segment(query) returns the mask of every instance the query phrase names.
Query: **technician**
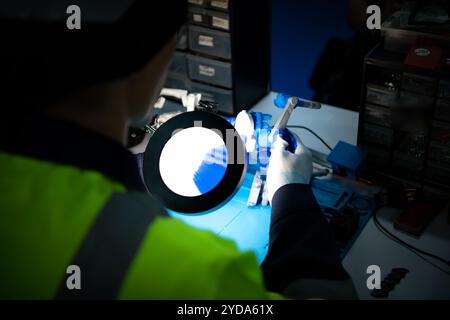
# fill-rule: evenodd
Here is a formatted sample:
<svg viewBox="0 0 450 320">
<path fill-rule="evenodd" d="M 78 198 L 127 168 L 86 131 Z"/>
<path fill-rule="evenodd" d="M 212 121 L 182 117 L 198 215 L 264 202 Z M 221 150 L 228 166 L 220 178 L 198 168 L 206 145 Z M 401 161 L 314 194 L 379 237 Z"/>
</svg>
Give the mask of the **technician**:
<svg viewBox="0 0 450 320">
<path fill-rule="evenodd" d="M 49 0 L 15 0 L 13 4 L 2 1 L 0 5 L 0 31 L 3 46 L 0 56 L 2 111 L 0 128 L 0 299 L 265 299 L 283 296 L 290 298 L 355 298 L 351 280 L 341 264 L 330 229 L 308 185 L 312 170 L 311 153 L 299 140 L 294 154 L 286 150 L 287 143 L 280 138 L 275 142 L 268 172 L 268 188 L 272 211 L 269 251 L 261 269 L 252 253 L 239 251 L 232 241 L 223 239 L 210 232 L 199 230 L 167 216 L 159 203 L 146 193 L 134 158 L 125 147 L 129 126 L 143 119 L 148 119 L 162 86 L 176 43 L 176 32 L 184 22 L 186 14 L 184 0 L 144 1 L 121 0 L 112 2 Z M 81 30 L 67 30 L 67 7 L 76 3 L 82 10 Z"/>
</svg>

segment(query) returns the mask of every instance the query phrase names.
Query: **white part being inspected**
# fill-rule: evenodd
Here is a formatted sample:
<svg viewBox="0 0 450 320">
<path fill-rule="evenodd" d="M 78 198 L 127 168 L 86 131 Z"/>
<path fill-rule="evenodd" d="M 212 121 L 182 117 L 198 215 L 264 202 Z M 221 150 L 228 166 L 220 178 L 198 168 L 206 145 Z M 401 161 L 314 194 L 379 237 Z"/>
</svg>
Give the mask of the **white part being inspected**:
<svg viewBox="0 0 450 320">
<path fill-rule="evenodd" d="M 198 94 L 189 94 L 186 98 L 186 103 L 183 102 L 183 104 L 187 109 L 188 112 L 196 110 L 195 109 L 198 105 L 201 99 L 201 94 L 197 93 Z"/>
<path fill-rule="evenodd" d="M 187 97 L 188 93 L 188 91 L 187 90 L 177 89 L 167 88 L 163 88 L 160 95 L 164 96 L 168 96 L 180 99 L 181 100 L 185 99 Z"/>
<path fill-rule="evenodd" d="M 189 94 L 187 90 L 175 89 L 167 88 L 163 88 L 160 95 L 165 96 L 176 98 L 182 101 L 182 106 L 186 107 L 187 111 L 194 111 L 196 107 L 199 103 L 201 99 L 201 94 L 198 93 L 194 94 Z"/>
<path fill-rule="evenodd" d="M 256 147 L 256 140 L 253 117 L 244 110 L 237 115 L 235 125 L 236 130 L 244 141 L 246 147 L 246 151 L 250 153 L 254 151 Z"/>
<path fill-rule="evenodd" d="M 154 106 L 155 109 L 162 109 L 165 103 L 166 99 L 163 97 L 159 97 L 157 101 Z"/>
</svg>

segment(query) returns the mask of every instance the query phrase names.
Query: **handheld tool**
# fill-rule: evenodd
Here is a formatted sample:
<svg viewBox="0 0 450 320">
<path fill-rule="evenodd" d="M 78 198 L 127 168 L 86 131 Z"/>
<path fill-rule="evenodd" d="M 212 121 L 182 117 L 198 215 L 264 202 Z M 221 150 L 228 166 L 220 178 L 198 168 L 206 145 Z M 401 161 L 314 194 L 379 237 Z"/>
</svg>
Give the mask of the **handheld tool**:
<svg viewBox="0 0 450 320">
<path fill-rule="evenodd" d="M 278 94 L 274 101 L 274 105 L 279 108 L 283 108 L 283 111 L 281 115 L 278 119 L 273 128 L 269 136 L 269 141 L 273 141 L 273 136 L 278 132 L 285 129 L 292 113 L 294 109 L 298 107 L 302 107 L 312 109 L 321 109 L 321 104 L 316 102 L 300 100 L 299 98 L 295 97 L 291 97 L 287 95 L 282 94 Z"/>
</svg>

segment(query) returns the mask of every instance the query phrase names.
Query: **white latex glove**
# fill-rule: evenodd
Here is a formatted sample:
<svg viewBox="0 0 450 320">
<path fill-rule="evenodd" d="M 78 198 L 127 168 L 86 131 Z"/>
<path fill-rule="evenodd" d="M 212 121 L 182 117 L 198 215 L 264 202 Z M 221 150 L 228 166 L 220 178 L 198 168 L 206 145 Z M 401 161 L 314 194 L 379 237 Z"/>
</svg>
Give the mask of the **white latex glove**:
<svg viewBox="0 0 450 320">
<path fill-rule="evenodd" d="M 310 150 L 304 146 L 299 137 L 294 133 L 292 133 L 297 142 L 297 146 L 294 154 L 285 149 L 288 147 L 288 143 L 282 139 L 281 135 L 278 135 L 272 146 L 271 155 L 267 172 L 267 177 L 266 182 L 267 186 L 268 198 L 271 204 L 273 196 L 278 189 L 285 185 L 297 183 L 302 184 L 309 184 L 312 173 L 312 156 Z"/>
</svg>

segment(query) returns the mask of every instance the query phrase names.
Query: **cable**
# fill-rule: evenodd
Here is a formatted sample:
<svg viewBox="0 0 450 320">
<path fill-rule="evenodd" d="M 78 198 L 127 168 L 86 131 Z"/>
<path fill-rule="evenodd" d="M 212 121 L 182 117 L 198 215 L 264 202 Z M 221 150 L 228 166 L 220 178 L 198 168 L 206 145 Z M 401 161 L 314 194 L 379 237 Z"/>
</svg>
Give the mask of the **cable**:
<svg viewBox="0 0 450 320">
<path fill-rule="evenodd" d="M 450 271 L 444 269 L 439 266 L 426 258 L 417 252 L 412 249 L 408 247 L 403 247 L 406 249 L 410 251 L 417 256 L 423 260 L 427 263 L 444 273 L 450 276 Z M 398 243 L 401 245 L 403 245 L 399 242 L 394 238 L 393 238 L 379 227 L 380 226 L 376 225 L 380 232 L 382 232 L 385 236 Z"/>
<path fill-rule="evenodd" d="M 373 216 L 376 227 L 386 236 L 390 238 L 404 247 L 411 251 L 418 256 L 428 263 L 435 267 L 446 274 L 450 275 L 450 271 L 445 270 L 438 266 L 433 263 L 421 255 L 425 255 L 437 260 L 449 266 L 450 266 L 450 261 L 436 255 L 423 250 L 417 248 L 402 240 L 386 229 L 381 223 L 378 219 L 378 211 L 381 207 L 375 209 Z"/>
<path fill-rule="evenodd" d="M 331 151 L 333 150 L 321 137 L 312 130 L 309 128 L 304 126 L 296 125 L 289 125 L 286 127 L 291 128 L 296 128 L 303 129 L 309 132 L 315 136 L 318 139 Z"/>
<path fill-rule="evenodd" d="M 378 219 L 377 215 L 378 213 L 378 209 L 376 209 L 373 216 L 375 224 L 379 226 L 379 227 L 393 238 L 397 240 L 398 242 L 403 244 L 405 246 L 422 254 L 429 256 L 446 264 L 450 267 L 450 260 L 447 260 L 443 258 L 433 254 L 417 248 L 400 239 L 389 231 L 382 225 Z"/>
</svg>

